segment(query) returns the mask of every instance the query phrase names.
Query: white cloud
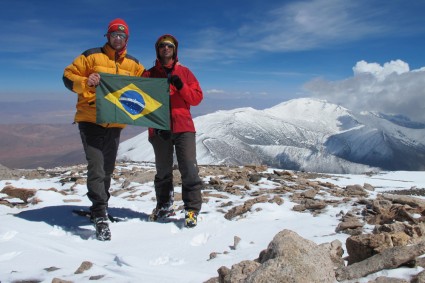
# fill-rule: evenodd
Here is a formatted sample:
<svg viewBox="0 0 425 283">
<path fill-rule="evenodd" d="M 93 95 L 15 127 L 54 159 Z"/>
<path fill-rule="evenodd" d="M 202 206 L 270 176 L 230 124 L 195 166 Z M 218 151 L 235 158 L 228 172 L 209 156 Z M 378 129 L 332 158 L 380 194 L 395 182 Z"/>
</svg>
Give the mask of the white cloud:
<svg viewBox="0 0 425 283">
<path fill-rule="evenodd" d="M 369 63 L 365 61 L 359 61 L 353 68 L 354 76 L 340 81 L 327 81 L 322 78 L 318 78 L 309 82 L 304 86 L 313 96 L 336 103 L 355 111 L 376 111 L 388 114 L 402 114 L 416 121 L 425 122 L 425 104 L 423 100 L 425 96 L 425 68 L 414 70 L 410 70 L 408 64 L 400 60 L 395 60 L 381 65 L 377 63 Z"/>
<path fill-rule="evenodd" d="M 224 90 L 215 89 L 212 89 L 204 91 L 209 94 L 226 93 L 224 91 Z"/>
<path fill-rule="evenodd" d="M 247 16 L 248 20 L 242 23 L 235 29 L 210 27 L 198 31 L 192 38 L 196 38 L 197 44 L 186 50 L 185 57 L 202 60 L 206 58 L 213 60 L 219 59 L 226 62 L 242 57 L 248 57 L 259 52 L 281 52 L 309 50 L 346 43 L 374 36 L 383 36 L 394 31 L 398 27 L 384 20 L 389 8 L 374 5 L 366 2 L 330 0 L 311 0 L 307 1 L 283 1 L 264 11 L 260 10 L 253 16 Z"/>
<path fill-rule="evenodd" d="M 282 5 L 268 12 L 262 19 L 254 22 L 255 26 L 251 23 L 245 25 L 240 28 L 239 33 L 245 37 L 245 44 L 262 50 L 271 51 L 282 51 L 305 50 L 337 44 L 341 42 L 347 42 L 373 35 L 381 35 L 390 30 L 390 26 L 386 23 L 378 21 L 378 16 L 379 10 L 366 6 L 354 1 L 350 2 L 346 1 L 330 0 L 314 0 L 312 1 L 298 1 Z M 361 5 L 364 9 L 359 9 Z"/>
<path fill-rule="evenodd" d="M 382 66 L 377 63 L 368 63 L 363 60 L 358 62 L 353 68 L 354 75 L 360 75 L 363 73 L 368 73 L 374 75 L 378 80 L 383 81 L 389 75 L 393 73 L 401 74 L 409 72 L 409 65 L 401 60 L 391 61 L 386 63 Z"/>
</svg>

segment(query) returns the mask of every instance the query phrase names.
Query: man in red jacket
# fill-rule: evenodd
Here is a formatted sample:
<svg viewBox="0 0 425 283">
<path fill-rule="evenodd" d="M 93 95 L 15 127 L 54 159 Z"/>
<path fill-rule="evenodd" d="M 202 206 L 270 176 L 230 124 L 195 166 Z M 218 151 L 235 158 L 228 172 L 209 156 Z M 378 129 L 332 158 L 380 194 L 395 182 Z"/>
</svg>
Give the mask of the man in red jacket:
<svg viewBox="0 0 425 283">
<path fill-rule="evenodd" d="M 196 157 L 196 148 L 195 129 L 190 110 L 190 106 L 196 106 L 203 100 L 203 94 L 199 82 L 188 68 L 179 63 L 177 54 L 178 48 L 178 42 L 176 38 L 168 33 L 159 37 L 155 44 L 157 58 L 154 66 L 143 74 L 144 77 L 161 78 L 168 78 L 170 85 L 171 131 L 167 131 L 149 128 L 149 140 L 154 149 L 156 166 L 155 187 L 157 204 L 150 218 L 153 221 L 169 216 L 174 215 L 173 204 L 174 197 L 173 174 L 173 156 L 175 151 L 182 180 L 182 197 L 184 204 L 186 227 L 195 227 L 197 223 L 197 217 L 201 209 L 202 201 L 201 191 L 203 184 L 198 174 L 198 169 Z"/>
</svg>

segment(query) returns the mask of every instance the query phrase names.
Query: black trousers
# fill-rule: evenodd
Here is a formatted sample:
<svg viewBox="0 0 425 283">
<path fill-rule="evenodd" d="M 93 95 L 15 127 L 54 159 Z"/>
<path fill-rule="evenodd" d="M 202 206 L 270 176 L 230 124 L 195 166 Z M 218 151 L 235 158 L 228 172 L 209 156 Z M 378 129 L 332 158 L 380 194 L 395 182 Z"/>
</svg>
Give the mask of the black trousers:
<svg viewBox="0 0 425 283">
<path fill-rule="evenodd" d="M 173 181 L 173 157 L 175 149 L 178 166 L 182 180 L 182 197 L 185 210 L 191 209 L 200 212 L 202 204 L 202 197 L 201 192 L 203 185 L 202 181 L 199 176 L 199 172 L 196 159 L 196 144 L 195 133 L 191 132 L 171 134 L 166 137 L 155 135 L 149 138 L 149 140 L 153 147 L 155 155 L 156 173 L 154 183 L 157 201 L 157 206 L 162 206 L 173 201 L 174 188 Z"/>
<path fill-rule="evenodd" d="M 105 128 L 96 124 L 87 122 L 80 122 L 79 125 L 80 134 L 86 157 L 88 163 L 87 168 L 87 187 L 88 191 L 87 195 L 92 203 L 90 210 L 92 214 L 92 217 L 103 217 L 107 216 L 108 201 L 110 197 L 109 189 L 111 182 L 111 177 L 115 168 L 115 164 L 120 138 L 121 128 Z"/>
</svg>

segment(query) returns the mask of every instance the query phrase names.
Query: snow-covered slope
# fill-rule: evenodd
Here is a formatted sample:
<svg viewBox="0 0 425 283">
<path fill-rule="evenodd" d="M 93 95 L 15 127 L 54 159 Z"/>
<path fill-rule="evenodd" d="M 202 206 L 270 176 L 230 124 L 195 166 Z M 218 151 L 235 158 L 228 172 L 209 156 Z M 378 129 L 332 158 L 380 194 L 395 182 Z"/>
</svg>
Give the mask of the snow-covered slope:
<svg viewBox="0 0 425 283">
<path fill-rule="evenodd" d="M 263 164 L 279 168 L 320 172 L 347 173 L 358 173 L 373 170 L 425 170 L 425 125 L 416 123 L 414 127 L 406 127 L 399 123 L 395 123 L 387 116 L 369 112 L 356 114 L 340 106 L 321 100 L 302 98 L 287 101 L 265 110 L 256 110 L 252 108 L 242 108 L 226 111 L 220 111 L 199 117 L 194 119 L 197 131 L 197 155 L 199 164 L 230 164 L 234 165 Z M 122 160 L 145 161 L 155 161 L 152 148 L 147 139 L 147 131 L 120 144 L 118 159 Z"/>
</svg>

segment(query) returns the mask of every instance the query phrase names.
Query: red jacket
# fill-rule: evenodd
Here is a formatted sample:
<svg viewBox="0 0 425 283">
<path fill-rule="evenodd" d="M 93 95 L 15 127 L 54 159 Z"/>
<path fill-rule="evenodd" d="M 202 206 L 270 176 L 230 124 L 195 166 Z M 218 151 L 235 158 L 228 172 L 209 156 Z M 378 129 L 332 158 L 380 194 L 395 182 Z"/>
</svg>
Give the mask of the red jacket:
<svg viewBox="0 0 425 283">
<path fill-rule="evenodd" d="M 143 73 L 143 77 L 160 78 L 168 78 L 173 75 L 178 75 L 183 82 L 183 86 L 181 90 L 177 90 L 174 86 L 170 84 L 170 94 L 171 122 L 170 126 L 173 133 L 190 132 L 195 132 L 195 128 L 189 107 L 198 105 L 203 100 L 203 93 L 198 81 L 194 75 L 189 69 L 178 62 L 177 52 L 178 48 L 178 42 L 172 35 L 164 35 L 159 38 L 155 44 L 156 51 L 158 52 L 157 46 L 162 37 L 167 36 L 172 37 L 176 44 L 174 55 L 175 55 L 175 62 L 173 67 L 168 75 L 158 59 L 158 54 L 154 67 Z M 153 136 L 154 129 L 149 128 L 149 136 Z"/>
</svg>

